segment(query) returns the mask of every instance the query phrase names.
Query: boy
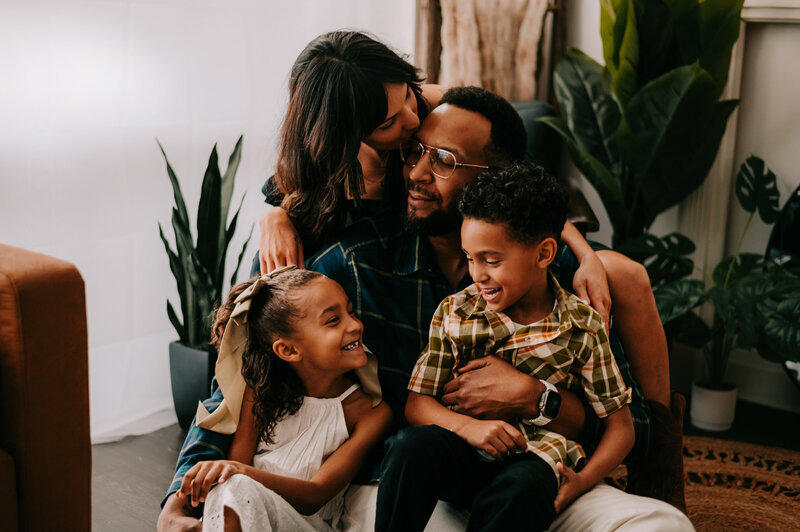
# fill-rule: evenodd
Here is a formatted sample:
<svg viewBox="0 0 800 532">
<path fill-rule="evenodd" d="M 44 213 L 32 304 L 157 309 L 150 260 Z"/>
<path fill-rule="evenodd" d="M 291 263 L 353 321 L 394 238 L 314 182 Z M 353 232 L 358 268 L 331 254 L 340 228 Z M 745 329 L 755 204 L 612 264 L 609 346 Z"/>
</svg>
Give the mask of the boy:
<svg viewBox="0 0 800 532">
<path fill-rule="evenodd" d="M 403 430 L 389 445 L 380 487 L 396 492 L 392 513 L 392 529 L 422 531 L 438 498 L 470 508 L 469 529 L 546 529 L 559 511 L 617 467 L 633 446 L 634 431 L 627 405 L 631 398 L 611 354 L 601 316 L 578 298 L 562 290 L 547 268 L 557 253 L 557 240 L 566 219 L 567 195 L 555 180 L 539 167 L 520 162 L 501 171 L 489 171 L 467 185 L 458 207 L 464 218 L 460 237 L 474 285 L 443 300 L 432 319 L 429 342 L 412 373 L 405 413 L 413 427 Z M 540 379 L 549 390 L 541 398 L 538 412 L 531 419 L 481 420 L 451 411 L 438 401 L 445 384 L 469 361 L 488 355 L 498 356 L 534 378 Z M 590 462 L 586 462 L 581 446 L 544 427 L 558 415 L 559 397 L 553 383 L 570 390 L 582 390 L 592 407 L 604 421 L 605 432 Z M 431 449 L 445 449 L 446 459 Z"/>
</svg>

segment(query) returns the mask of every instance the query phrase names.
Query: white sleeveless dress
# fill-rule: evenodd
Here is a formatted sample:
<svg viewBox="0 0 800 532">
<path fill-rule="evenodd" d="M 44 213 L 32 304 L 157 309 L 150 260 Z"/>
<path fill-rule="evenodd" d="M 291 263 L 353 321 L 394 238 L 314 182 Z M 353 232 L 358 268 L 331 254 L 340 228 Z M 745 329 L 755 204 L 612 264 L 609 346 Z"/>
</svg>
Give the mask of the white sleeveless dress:
<svg viewBox="0 0 800 532">
<path fill-rule="evenodd" d="M 360 384 L 354 384 L 338 397 L 332 398 L 304 397 L 303 403 L 298 412 L 279 421 L 275 427 L 272 444 L 259 443 L 252 463 L 256 468 L 280 475 L 309 480 L 318 471 L 322 464 L 349 436 L 341 402 L 358 388 Z M 224 508 L 229 507 L 237 513 L 244 531 L 251 530 L 321 531 L 340 530 L 344 489 L 316 513 L 309 516 L 302 515 L 280 496 L 248 476 L 237 474 L 211 490 L 205 504 L 203 523 L 203 531 L 222 531 L 224 527 Z"/>
</svg>

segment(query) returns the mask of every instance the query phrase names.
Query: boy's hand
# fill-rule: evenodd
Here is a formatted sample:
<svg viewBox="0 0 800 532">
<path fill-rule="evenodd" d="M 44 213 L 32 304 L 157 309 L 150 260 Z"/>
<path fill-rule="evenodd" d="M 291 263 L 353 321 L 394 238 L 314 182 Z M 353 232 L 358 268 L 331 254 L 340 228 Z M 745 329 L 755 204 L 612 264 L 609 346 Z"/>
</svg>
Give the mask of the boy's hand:
<svg viewBox="0 0 800 532">
<path fill-rule="evenodd" d="M 213 486 L 223 483 L 234 474 L 241 473 L 246 473 L 246 466 L 240 462 L 229 460 L 199 461 L 184 476 L 181 487 L 175 495 L 180 499 L 188 497 L 194 508 L 205 501 L 206 497 Z"/>
<path fill-rule="evenodd" d="M 527 449 L 527 443 L 521 432 L 511 425 L 503 421 L 497 420 L 483 420 L 471 419 L 455 431 L 459 436 L 473 446 L 486 452 L 494 458 L 500 460 L 513 453 Z"/>
<path fill-rule="evenodd" d="M 559 513 L 572 503 L 575 499 L 593 487 L 587 483 L 585 478 L 578 473 L 558 462 L 557 468 L 561 478 L 561 483 L 554 503 L 556 512 Z"/>
</svg>

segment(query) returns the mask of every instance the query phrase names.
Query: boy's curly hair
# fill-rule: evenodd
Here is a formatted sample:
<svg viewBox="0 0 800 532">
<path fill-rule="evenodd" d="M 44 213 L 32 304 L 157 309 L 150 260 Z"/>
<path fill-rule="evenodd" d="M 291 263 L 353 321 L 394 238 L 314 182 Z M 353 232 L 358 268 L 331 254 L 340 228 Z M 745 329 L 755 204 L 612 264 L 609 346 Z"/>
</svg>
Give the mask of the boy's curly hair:
<svg viewBox="0 0 800 532">
<path fill-rule="evenodd" d="M 490 170 L 480 175 L 465 187 L 458 206 L 462 216 L 492 223 L 501 223 L 506 225 L 513 240 L 526 244 L 534 244 L 547 236 L 558 239 L 566 221 L 568 200 L 567 192 L 558 181 L 541 167 L 529 162 L 518 162 L 500 170 Z"/>
</svg>

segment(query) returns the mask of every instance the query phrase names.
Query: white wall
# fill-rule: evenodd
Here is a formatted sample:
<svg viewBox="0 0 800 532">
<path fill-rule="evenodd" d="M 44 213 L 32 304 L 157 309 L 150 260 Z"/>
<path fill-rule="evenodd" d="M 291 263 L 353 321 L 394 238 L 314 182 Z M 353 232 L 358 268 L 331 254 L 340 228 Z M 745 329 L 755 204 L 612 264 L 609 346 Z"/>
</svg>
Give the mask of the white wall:
<svg viewBox="0 0 800 532">
<path fill-rule="evenodd" d="M 747 24 L 747 28 L 737 135 L 736 168 L 751 154 L 759 155 L 776 174 L 783 204 L 800 182 L 800 173 L 797 169 L 800 150 L 800 102 L 797 97 L 800 80 L 796 51 L 800 49 L 800 24 Z M 792 385 L 779 365 L 765 361 L 754 351 L 735 350 L 731 356 L 728 378 L 739 385 L 740 398 L 800 413 L 800 392 Z M 569 46 L 577 47 L 602 64 L 602 43 L 600 37 L 600 6 L 595 0 L 573 0 L 570 5 L 567 40 Z M 703 364 L 698 354 L 679 348 L 673 355 L 673 387 L 683 391 L 689 391 L 693 377 L 703 371 Z M 594 189 L 572 164 L 567 164 L 567 172 L 578 182 L 601 223 L 601 230 L 588 236 L 609 245 L 611 238 L 610 223 L 600 200 Z M 719 237 L 727 242 L 727 253 L 733 252 L 747 218 L 732 194 L 731 215 L 727 228 L 720 228 Z M 770 230 L 756 217 L 741 249 L 747 252 L 764 253 Z M 651 229 L 654 234 L 663 235 L 678 230 L 678 208 L 673 208 L 659 216 Z"/>
<path fill-rule="evenodd" d="M 748 23 L 746 27 L 745 46 L 735 159 L 737 171 L 743 161 L 751 155 L 758 155 L 775 172 L 781 200 L 781 208 L 800 182 L 800 102 L 797 97 L 800 86 L 797 52 L 800 48 L 800 23 L 780 24 Z M 729 377 L 740 386 L 740 395 L 753 401 L 800 413 L 800 391 L 793 387 L 779 365 L 765 361 L 754 351 L 735 350 L 731 356 Z M 742 244 L 742 251 L 763 254 L 772 229 L 755 216 Z M 727 234 L 727 253 L 733 253 L 744 228 L 748 215 L 740 206 L 732 193 Z"/>
<path fill-rule="evenodd" d="M 94 441 L 174 422 L 169 379 L 167 343 L 176 337 L 166 316 L 165 299 L 177 302 L 177 293 L 157 230 L 157 221 L 169 229 L 172 193 L 155 139 L 160 139 L 181 182 L 190 212 L 195 212 L 201 179 L 213 144 L 218 141 L 223 170 L 238 135 L 244 134 L 243 158 L 237 177 L 235 199 L 248 192 L 233 249 L 240 248 L 250 224 L 255 222 L 263 207 L 260 186 L 273 169 L 279 126 L 285 106 L 287 73 L 294 59 L 307 42 L 322 32 L 345 27 L 367 29 L 402 51 L 413 51 L 414 1 L 302 0 L 289 1 L 201 0 L 55 1 L 5 0 L 0 9 L 0 242 L 24 247 L 71 261 L 78 266 L 86 282 L 90 351 L 91 428 Z"/>
</svg>

